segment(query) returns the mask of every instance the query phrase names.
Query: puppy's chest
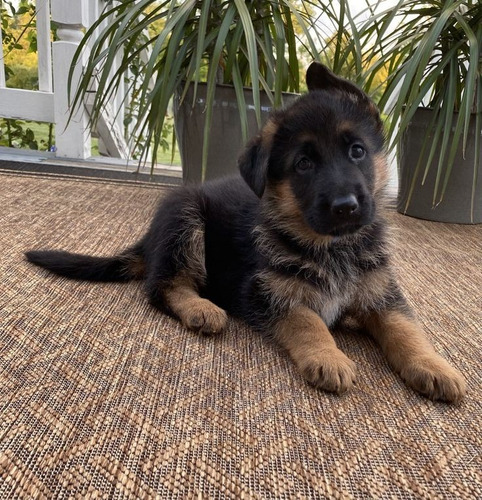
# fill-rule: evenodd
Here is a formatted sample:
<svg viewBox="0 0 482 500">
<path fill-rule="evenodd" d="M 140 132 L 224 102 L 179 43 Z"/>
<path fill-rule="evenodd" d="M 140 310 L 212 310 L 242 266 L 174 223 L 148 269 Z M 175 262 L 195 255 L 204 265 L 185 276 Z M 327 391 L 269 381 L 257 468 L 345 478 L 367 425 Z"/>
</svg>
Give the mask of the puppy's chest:
<svg viewBox="0 0 482 500">
<path fill-rule="evenodd" d="M 319 314 L 328 326 L 336 322 L 346 310 L 369 307 L 374 297 L 369 285 L 371 272 L 361 268 L 359 258 L 352 252 L 347 252 L 342 249 L 338 252 L 331 252 L 327 251 L 318 255 L 316 259 L 304 259 L 300 257 L 296 258 L 292 255 L 288 258 L 279 256 L 271 261 L 260 277 L 264 282 L 276 305 L 281 308 L 288 308 L 303 304 Z"/>
</svg>

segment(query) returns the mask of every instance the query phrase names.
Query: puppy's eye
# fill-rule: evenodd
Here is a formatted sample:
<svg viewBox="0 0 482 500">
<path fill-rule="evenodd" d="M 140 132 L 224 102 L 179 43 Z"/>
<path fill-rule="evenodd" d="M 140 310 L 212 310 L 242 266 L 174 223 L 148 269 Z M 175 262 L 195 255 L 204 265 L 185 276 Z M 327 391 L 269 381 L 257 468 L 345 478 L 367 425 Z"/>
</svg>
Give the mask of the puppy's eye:
<svg viewBox="0 0 482 500">
<path fill-rule="evenodd" d="M 349 156 L 352 160 L 357 161 L 363 160 L 366 154 L 366 150 L 365 149 L 362 145 L 358 144 L 352 144 L 349 150 Z"/>
<path fill-rule="evenodd" d="M 305 172 L 309 170 L 313 167 L 313 163 L 307 158 L 301 158 L 295 165 L 296 170 L 299 172 Z"/>
</svg>

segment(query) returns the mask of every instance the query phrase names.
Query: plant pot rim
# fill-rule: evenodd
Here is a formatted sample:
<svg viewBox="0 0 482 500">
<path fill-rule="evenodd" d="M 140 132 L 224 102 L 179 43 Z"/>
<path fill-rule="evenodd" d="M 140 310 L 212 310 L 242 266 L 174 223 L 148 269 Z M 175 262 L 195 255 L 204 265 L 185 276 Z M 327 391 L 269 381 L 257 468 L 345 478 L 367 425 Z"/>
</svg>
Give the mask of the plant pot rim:
<svg viewBox="0 0 482 500">
<path fill-rule="evenodd" d="M 216 87 L 231 89 L 235 89 L 234 85 L 230 84 L 222 83 L 216 83 Z M 292 92 L 286 91 L 282 91 L 283 96 L 284 95 L 297 97 L 301 95 L 301 93 Z M 196 83 L 200 86 L 206 86 L 207 82 L 202 81 L 201 83 L 201 81 Z M 243 90 L 250 91 L 252 90 L 252 87 L 248 86 L 243 86 Z M 266 93 L 265 89 L 260 89 L 260 93 Z M 191 80 L 190 85 L 194 85 L 195 83 L 196 82 L 192 81 Z M 185 81 L 183 81 L 180 86 L 181 86 L 185 85 Z"/>
</svg>

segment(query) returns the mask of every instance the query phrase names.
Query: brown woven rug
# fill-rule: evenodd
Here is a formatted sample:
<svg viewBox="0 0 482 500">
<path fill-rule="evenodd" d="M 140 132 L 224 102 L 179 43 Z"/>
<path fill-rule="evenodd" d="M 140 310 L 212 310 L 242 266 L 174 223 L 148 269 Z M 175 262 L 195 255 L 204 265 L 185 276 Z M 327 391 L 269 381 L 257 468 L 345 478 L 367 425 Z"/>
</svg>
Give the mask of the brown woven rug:
<svg viewBox="0 0 482 500">
<path fill-rule="evenodd" d="M 321 393 L 307 386 L 286 356 L 234 320 L 225 334 L 215 338 L 200 338 L 149 306 L 140 284 L 88 284 L 55 277 L 23 261 L 24 249 L 53 247 L 99 254 L 113 252 L 135 241 L 143 232 L 159 197 L 168 187 L 52 176 L 0 173 L 0 498 L 286 498 L 482 498 L 482 385 L 481 354 L 482 226 L 456 226 L 424 222 L 391 213 L 398 244 L 396 260 L 402 285 L 437 349 L 466 375 L 469 393 L 460 407 L 430 402 L 410 391 L 390 370 L 373 341 L 355 332 L 336 335 L 339 346 L 358 364 L 357 388 L 342 397 Z"/>
</svg>

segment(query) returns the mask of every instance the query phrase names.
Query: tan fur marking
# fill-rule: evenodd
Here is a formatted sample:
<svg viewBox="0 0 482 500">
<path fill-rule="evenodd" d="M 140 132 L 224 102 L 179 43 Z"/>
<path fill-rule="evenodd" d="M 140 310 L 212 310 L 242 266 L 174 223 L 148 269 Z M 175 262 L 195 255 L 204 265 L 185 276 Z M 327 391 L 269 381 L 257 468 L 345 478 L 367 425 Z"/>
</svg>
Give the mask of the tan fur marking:
<svg viewBox="0 0 482 500">
<path fill-rule="evenodd" d="M 285 180 L 273 186 L 268 187 L 269 194 L 276 205 L 274 208 L 276 211 L 276 223 L 281 227 L 289 232 L 292 236 L 301 241 L 304 241 L 316 246 L 324 246 L 328 244 L 332 241 L 333 237 L 329 235 L 322 235 L 311 229 L 305 220 L 303 214 L 290 185 L 289 181 Z"/>
<path fill-rule="evenodd" d="M 380 153 L 374 157 L 374 171 L 375 175 L 374 190 L 375 195 L 383 191 L 387 184 L 388 183 L 389 171 L 387 163 L 386 154 Z"/>
<path fill-rule="evenodd" d="M 130 277 L 134 279 L 142 279 L 145 275 L 145 262 L 142 256 L 134 255 L 128 255 L 126 258 L 127 269 Z"/>
<path fill-rule="evenodd" d="M 271 147 L 274 137 L 278 129 L 278 125 L 273 119 L 269 119 L 264 126 L 261 133 L 263 146 L 267 149 Z"/>
<path fill-rule="evenodd" d="M 179 235 L 179 240 L 183 243 L 180 246 L 186 259 L 186 264 L 188 271 L 194 282 L 200 283 L 204 283 L 206 279 L 205 258 L 204 225 L 199 214 L 199 209 L 196 205 L 191 206 L 187 205 L 183 210 L 183 214 L 186 220 L 190 220 L 190 225 L 187 226 L 184 232 Z"/>
<path fill-rule="evenodd" d="M 353 131 L 355 127 L 353 123 L 349 121 L 339 121 L 341 122 L 337 123 L 336 130 L 339 135 L 344 134 L 344 133 Z"/>
<path fill-rule="evenodd" d="M 342 393 L 351 388 L 355 379 L 355 364 L 338 349 L 332 336 L 321 318 L 307 307 L 300 306 L 291 309 L 287 315 L 275 325 L 275 336 L 278 341 L 287 351 L 304 377 L 311 383 L 317 387 L 332 392 Z"/>
<path fill-rule="evenodd" d="M 372 314 L 366 321 L 366 325 L 370 332 L 379 343 L 393 369 L 398 372 L 408 385 L 431 399 L 440 400 L 456 403 L 460 401 L 466 392 L 466 385 L 462 375 L 440 356 L 436 353 L 433 347 L 417 323 L 399 311 L 389 311 L 382 314 Z"/>
<path fill-rule="evenodd" d="M 171 285 L 164 293 L 167 304 L 172 311 L 182 322 L 187 328 L 204 333 L 217 333 L 223 331 L 227 325 L 227 315 L 225 311 L 206 299 L 200 297 L 192 280 L 188 277 L 180 275 L 172 281 Z"/>
<path fill-rule="evenodd" d="M 357 291 L 355 297 L 355 308 L 362 311 L 371 309 L 385 297 L 391 278 L 391 271 L 387 268 L 382 268 L 364 274 L 357 288 Z"/>
<path fill-rule="evenodd" d="M 316 133 L 304 131 L 299 134 L 298 134 L 296 139 L 298 144 L 305 143 L 316 143 L 318 140 Z"/>
<path fill-rule="evenodd" d="M 293 276 L 284 276 L 272 271 L 266 270 L 257 274 L 261 286 L 264 292 L 268 294 L 272 302 L 282 309 L 304 306 L 318 315 L 328 324 L 333 324 L 339 317 L 341 309 L 351 302 L 351 293 L 340 294 L 330 297 L 323 293 L 319 288 L 300 278 Z"/>
<path fill-rule="evenodd" d="M 286 307 L 293 307 L 302 304 L 307 305 L 314 310 L 319 303 L 320 304 L 323 298 L 321 293 L 314 287 L 310 285 L 307 281 L 293 277 L 282 276 L 272 271 L 266 270 L 257 274 L 264 291 L 268 293 L 274 300 Z"/>
</svg>

